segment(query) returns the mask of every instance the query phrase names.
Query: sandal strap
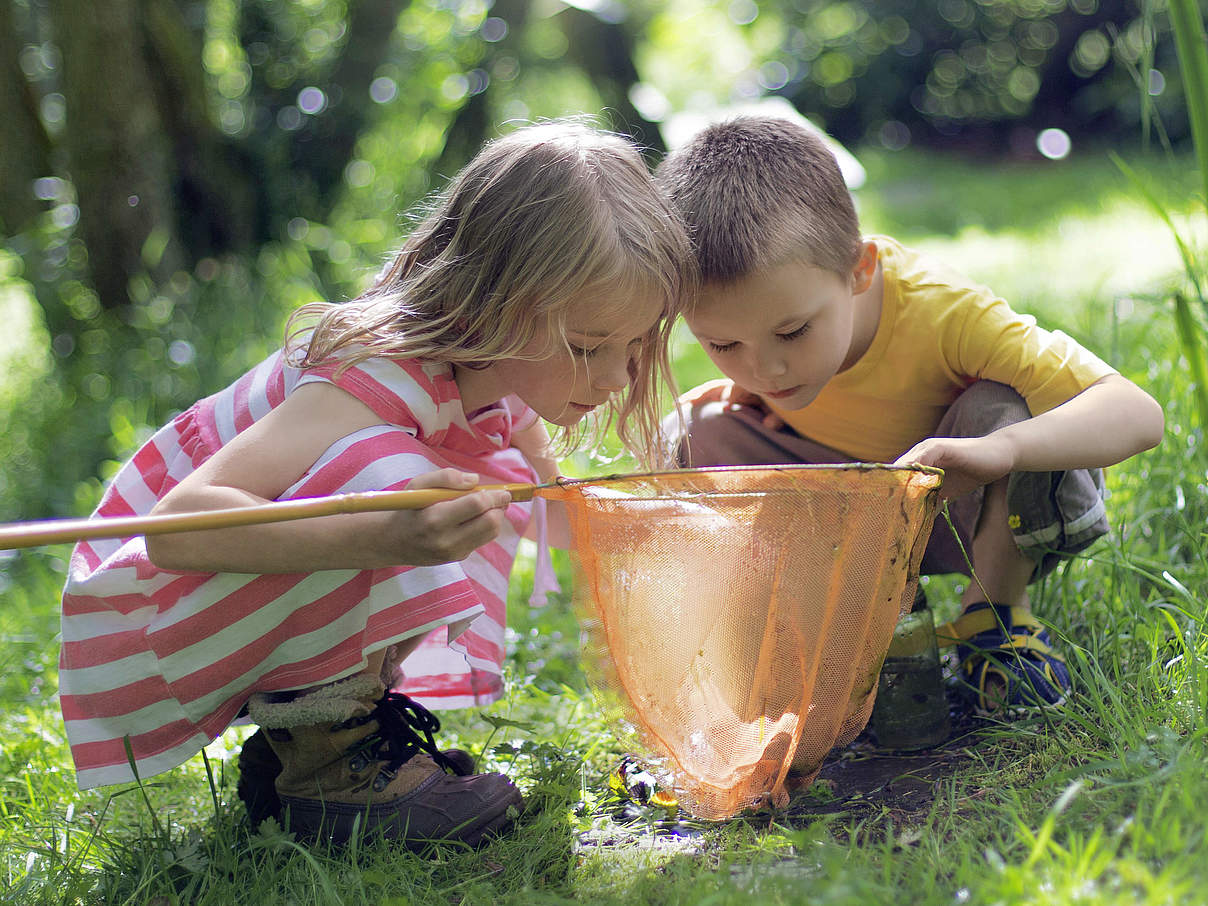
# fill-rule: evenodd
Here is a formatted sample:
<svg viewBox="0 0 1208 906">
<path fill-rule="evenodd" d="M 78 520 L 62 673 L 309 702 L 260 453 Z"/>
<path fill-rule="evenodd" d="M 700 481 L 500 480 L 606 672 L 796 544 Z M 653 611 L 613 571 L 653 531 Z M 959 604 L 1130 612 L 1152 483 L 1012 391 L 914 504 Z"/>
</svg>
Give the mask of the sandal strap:
<svg viewBox="0 0 1208 906">
<path fill-rule="evenodd" d="M 992 646 L 968 651 L 965 661 L 967 663 L 975 659 L 984 658 L 997 653 L 1008 656 L 1013 652 L 1034 652 L 1043 658 L 1056 660 L 1064 662 L 1064 658 L 1042 640 L 1033 635 L 1023 634 L 1011 634 L 1001 641 L 995 642 Z"/>
<path fill-rule="evenodd" d="M 1029 608 L 1017 606 L 988 605 L 976 610 L 967 611 L 955 620 L 936 627 L 937 642 L 941 647 L 955 645 L 986 631 L 1006 629 L 1011 636 L 1016 635 L 1018 630 L 1024 630 L 1032 633 L 1043 629 L 1043 625 L 1035 618 Z"/>
</svg>

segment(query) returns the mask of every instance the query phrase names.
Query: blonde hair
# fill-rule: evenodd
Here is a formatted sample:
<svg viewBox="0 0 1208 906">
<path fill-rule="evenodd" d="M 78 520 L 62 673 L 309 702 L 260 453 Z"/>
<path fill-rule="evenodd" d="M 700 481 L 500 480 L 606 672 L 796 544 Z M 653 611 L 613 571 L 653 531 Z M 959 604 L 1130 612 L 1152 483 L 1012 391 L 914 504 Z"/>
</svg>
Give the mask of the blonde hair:
<svg viewBox="0 0 1208 906">
<path fill-rule="evenodd" d="M 688 226 L 703 282 L 730 283 L 761 269 L 793 260 L 849 277 L 860 256 L 861 236 L 854 204 L 836 160 L 821 138 L 803 125 L 775 117 L 743 116 L 706 128 L 660 163 L 655 177 Z"/>
<path fill-rule="evenodd" d="M 649 334 L 632 368 L 629 389 L 611 402 L 601 432 L 615 419 L 619 438 L 641 463 L 652 466 L 657 461 L 661 384 L 673 388 L 667 349 L 671 327 L 695 283 L 695 266 L 683 224 L 657 189 L 639 152 L 628 140 L 573 120 L 530 125 L 487 144 L 439 195 L 375 284 L 358 298 L 341 304 L 317 303 L 300 308 L 289 323 L 294 361 L 304 367 L 335 358 L 350 366 L 372 356 L 413 357 L 474 368 L 522 355 L 521 351 L 544 328 L 563 338 L 568 306 L 586 293 L 605 290 L 612 297 L 652 292 L 663 300 L 663 316 Z M 319 318 L 312 334 L 302 322 Z M 567 449 L 579 437 L 565 435 Z"/>
</svg>

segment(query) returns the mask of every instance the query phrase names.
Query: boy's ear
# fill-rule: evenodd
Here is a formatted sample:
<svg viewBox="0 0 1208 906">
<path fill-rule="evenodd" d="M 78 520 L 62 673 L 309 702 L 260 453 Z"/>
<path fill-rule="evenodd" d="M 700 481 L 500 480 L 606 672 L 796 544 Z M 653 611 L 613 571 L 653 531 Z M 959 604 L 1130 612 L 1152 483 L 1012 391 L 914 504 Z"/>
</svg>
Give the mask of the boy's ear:
<svg viewBox="0 0 1208 906">
<path fill-rule="evenodd" d="M 868 290 L 875 276 L 878 259 L 878 251 L 876 243 L 870 240 L 862 241 L 860 255 L 852 273 L 852 294 L 859 294 Z"/>
</svg>

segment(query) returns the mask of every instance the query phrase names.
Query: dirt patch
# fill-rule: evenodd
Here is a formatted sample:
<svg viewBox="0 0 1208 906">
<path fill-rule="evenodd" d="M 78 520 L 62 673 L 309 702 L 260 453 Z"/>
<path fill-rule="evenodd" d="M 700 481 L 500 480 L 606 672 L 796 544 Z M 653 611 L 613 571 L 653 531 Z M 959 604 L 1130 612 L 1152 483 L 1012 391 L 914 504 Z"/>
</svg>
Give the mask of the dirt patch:
<svg viewBox="0 0 1208 906">
<path fill-rule="evenodd" d="M 976 729 L 984 723 L 956 706 L 951 712 L 952 732 L 948 742 L 933 749 L 912 752 L 890 751 L 878 747 L 867 732 L 848 746 L 831 752 L 811 786 L 794 791 L 786 808 L 743 813 L 728 820 L 760 825 L 770 822 L 802 826 L 823 815 L 834 815 L 857 820 L 867 815 L 888 814 L 899 828 L 922 821 L 930 811 L 945 780 L 976 760 L 972 752 Z M 602 809 L 591 830 L 580 833 L 576 848 L 579 852 L 637 845 L 669 853 L 702 853 L 711 846 L 712 832 L 726 823 L 697 820 L 683 812 L 670 814 L 645 802 L 624 799 Z"/>
<path fill-rule="evenodd" d="M 795 793 L 786 810 L 790 817 L 848 811 L 853 808 L 889 808 L 899 812 L 913 813 L 927 811 L 934 800 L 938 783 L 971 758 L 966 748 L 943 748 L 913 753 L 880 752 L 871 745 L 855 743 L 826 762 L 812 788 Z"/>
<path fill-rule="evenodd" d="M 953 731 L 948 742 L 936 748 L 914 752 L 898 752 L 879 749 L 866 733 L 849 746 L 831 753 L 811 787 L 796 791 L 785 811 L 789 820 L 817 815 L 889 810 L 902 818 L 920 817 L 930 810 L 942 782 L 973 761 L 970 735 L 979 722 L 974 718 L 953 713 Z"/>
</svg>

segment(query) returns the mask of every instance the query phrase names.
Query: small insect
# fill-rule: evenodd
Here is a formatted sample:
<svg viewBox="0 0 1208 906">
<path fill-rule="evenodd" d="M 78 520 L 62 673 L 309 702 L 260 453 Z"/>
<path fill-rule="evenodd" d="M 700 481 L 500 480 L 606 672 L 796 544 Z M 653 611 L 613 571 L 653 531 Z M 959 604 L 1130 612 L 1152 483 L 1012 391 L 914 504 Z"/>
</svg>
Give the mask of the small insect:
<svg viewBox="0 0 1208 906">
<path fill-rule="evenodd" d="M 641 805 L 655 806 L 673 813 L 679 810 L 678 798 L 671 791 L 657 789 L 657 780 L 653 774 L 643 767 L 634 755 L 626 755 L 610 775 L 609 780 L 609 787 L 620 797 Z"/>
</svg>

